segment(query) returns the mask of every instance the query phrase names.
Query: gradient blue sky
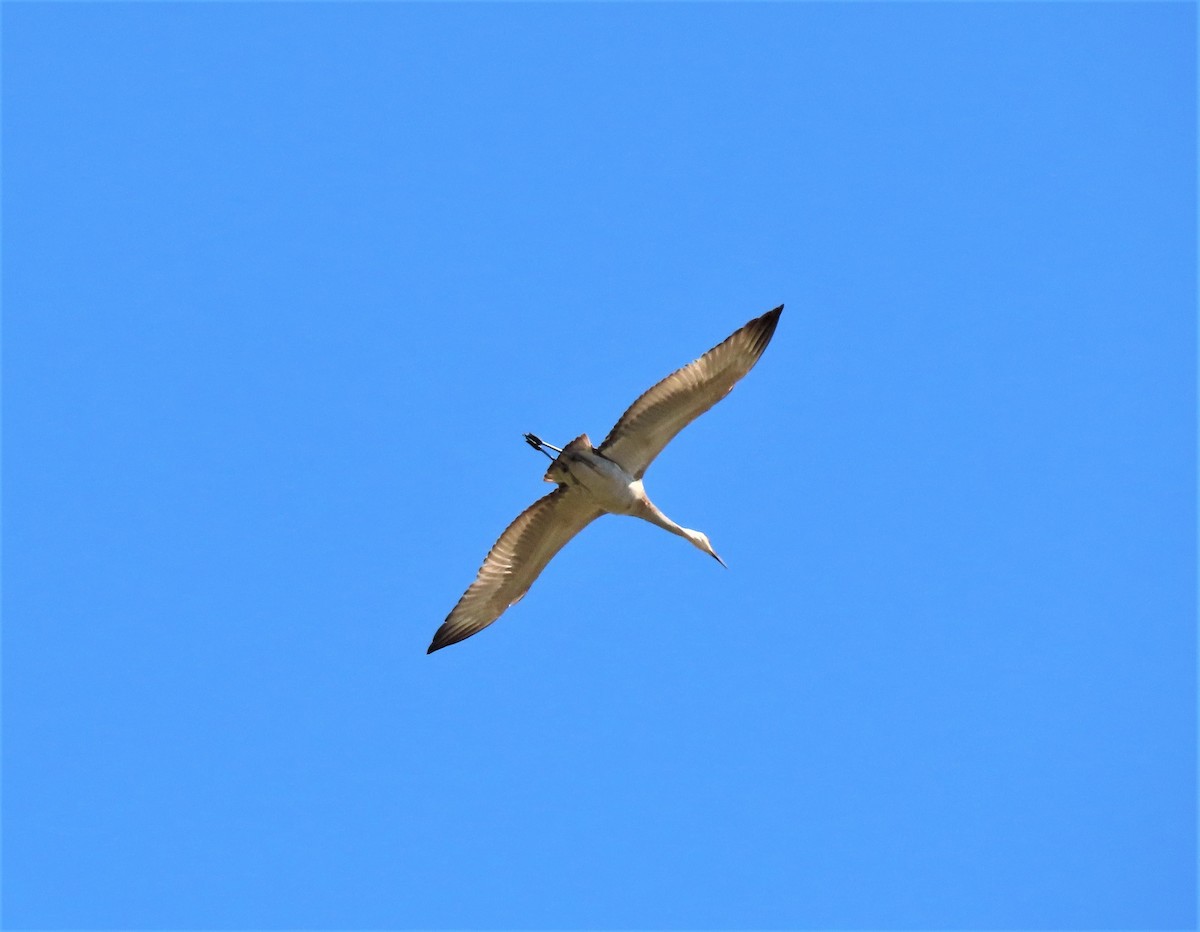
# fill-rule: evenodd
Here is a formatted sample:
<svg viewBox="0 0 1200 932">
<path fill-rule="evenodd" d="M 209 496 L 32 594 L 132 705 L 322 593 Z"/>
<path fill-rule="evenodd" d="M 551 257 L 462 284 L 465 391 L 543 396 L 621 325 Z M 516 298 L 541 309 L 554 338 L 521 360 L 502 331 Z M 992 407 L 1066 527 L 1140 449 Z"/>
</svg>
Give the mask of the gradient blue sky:
<svg viewBox="0 0 1200 932">
<path fill-rule="evenodd" d="M 3 880 L 7 928 L 757 928 L 1166 929 L 1196 923 L 1196 6 L 1187 3 L 623 5 L 3 4 Z M 646 477 L 661 508 L 711 536 L 729 571 L 669 535 L 630 519 L 604 518 L 563 551 L 521 604 L 481 635 L 427 658 L 424 648 L 506 522 L 546 489 L 526 429 L 559 443 L 585 430 L 598 440 L 640 390 L 781 301 L 787 310 L 763 362 L 725 402 L 679 437 Z"/>
</svg>

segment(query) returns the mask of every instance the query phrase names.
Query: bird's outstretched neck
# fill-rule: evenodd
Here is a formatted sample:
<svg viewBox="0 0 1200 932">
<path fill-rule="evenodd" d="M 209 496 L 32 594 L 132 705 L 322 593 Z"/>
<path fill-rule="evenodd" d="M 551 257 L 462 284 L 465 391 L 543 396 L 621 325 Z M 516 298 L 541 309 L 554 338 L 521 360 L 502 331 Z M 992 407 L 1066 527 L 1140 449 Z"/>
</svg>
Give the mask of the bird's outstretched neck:
<svg viewBox="0 0 1200 932">
<path fill-rule="evenodd" d="M 687 540 L 699 549 L 716 559 L 723 567 L 728 567 L 714 550 L 708 537 L 702 532 L 680 526 L 669 518 L 643 494 L 642 509 L 639 516 L 660 527 Z"/>
</svg>

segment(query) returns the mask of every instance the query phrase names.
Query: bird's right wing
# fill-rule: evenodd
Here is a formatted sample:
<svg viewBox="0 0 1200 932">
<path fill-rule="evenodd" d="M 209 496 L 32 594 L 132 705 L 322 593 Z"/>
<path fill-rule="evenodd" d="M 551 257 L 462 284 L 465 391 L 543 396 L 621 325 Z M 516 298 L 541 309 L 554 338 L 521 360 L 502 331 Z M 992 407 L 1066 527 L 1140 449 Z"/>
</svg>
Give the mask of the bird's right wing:
<svg viewBox="0 0 1200 932">
<path fill-rule="evenodd" d="M 751 321 L 697 359 L 666 377 L 640 396 L 622 416 L 597 450 L 639 480 L 648 466 L 677 433 L 727 395 L 733 387 L 757 362 L 772 337 L 783 308 L 780 306 Z"/>
<path fill-rule="evenodd" d="M 476 578 L 436 633 L 427 654 L 469 637 L 492 623 L 510 606 L 521 599 L 554 555 L 583 528 L 603 512 L 578 490 L 562 485 L 526 509 L 506 529 L 489 552 Z"/>
</svg>

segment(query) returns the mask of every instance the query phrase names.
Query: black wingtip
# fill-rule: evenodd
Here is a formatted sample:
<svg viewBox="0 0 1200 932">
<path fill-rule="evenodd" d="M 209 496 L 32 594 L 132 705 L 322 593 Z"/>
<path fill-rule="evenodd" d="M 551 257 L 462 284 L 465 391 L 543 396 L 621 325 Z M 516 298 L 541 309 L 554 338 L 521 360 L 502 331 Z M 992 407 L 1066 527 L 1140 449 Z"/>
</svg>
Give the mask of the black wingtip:
<svg viewBox="0 0 1200 932">
<path fill-rule="evenodd" d="M 773 332 L 781 315 L 784 305 L 781 304 L 775 308 L 756 318 L 747 323 L 746 327 L 752 327 L 767 332 Z"/>
<path fill-rule="evenodd" d="M 743 328 L 743 332 L 750 334 L 753 342 L 752 349 L 756 356 L 762 353 L 771 339 L 775 331 L 784 306 L 782 304 L 751 321 Z"/>
</svg>

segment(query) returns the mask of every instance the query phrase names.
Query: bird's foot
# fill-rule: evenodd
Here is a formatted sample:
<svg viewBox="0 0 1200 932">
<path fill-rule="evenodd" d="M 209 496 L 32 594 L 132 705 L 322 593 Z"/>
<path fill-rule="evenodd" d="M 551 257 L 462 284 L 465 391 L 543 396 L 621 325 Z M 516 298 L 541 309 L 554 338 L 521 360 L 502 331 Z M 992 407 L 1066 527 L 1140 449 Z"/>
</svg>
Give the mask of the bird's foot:
<svg viewBox="0 0 1200 932">
<path fill-rule="evenodd" d="M 529 445 L 540 452 L 542 452 L 552 460 L 556 458 L 547 451 L 552 449 L 556 453 L 562 453 L 561 449 L 550 444 L 546 443 L 536 436 L 530 433 L 525 433 L 524 438 Z"/>
</svg>

